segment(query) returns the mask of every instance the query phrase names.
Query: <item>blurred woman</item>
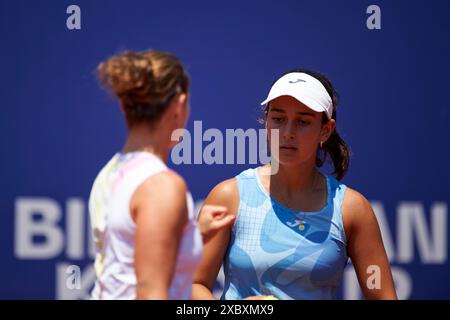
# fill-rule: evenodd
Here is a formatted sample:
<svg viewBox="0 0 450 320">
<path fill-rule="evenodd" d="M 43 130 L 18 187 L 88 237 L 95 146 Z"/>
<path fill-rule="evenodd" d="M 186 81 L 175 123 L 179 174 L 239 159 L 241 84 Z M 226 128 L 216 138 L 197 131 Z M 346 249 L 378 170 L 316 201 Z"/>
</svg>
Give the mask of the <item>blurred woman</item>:
<svg viewBox="0 0 450 320">
<path fill-rule="evenodd" d="M 91 219 L 97 251 L 95 266 L 97 277 L 92 294 L 93 299 L 191 299 L 193 272 L 201 258 L 203 236 L 211 236 L 217 230 L 232 221 L 233 215 L 225 215 L 224 207 L 206 207 L 198 224 L 194 218 L 192 198 L 183 178 L 166 166 L 169 151 L 178 142 L 171 140 L 173 130 L 184 128 L 188 115 L 189 77 L 179 60 L 167 52 L 147 51 L 143 52 L 127 52 L 112 57 L 98 66 L 98 78 L 103 86 L 118 97 L 128 128 L 127 139 L 121 151 L 117 152 L 101 171 L 94 182 L 89 203 Z"/>
</svg>

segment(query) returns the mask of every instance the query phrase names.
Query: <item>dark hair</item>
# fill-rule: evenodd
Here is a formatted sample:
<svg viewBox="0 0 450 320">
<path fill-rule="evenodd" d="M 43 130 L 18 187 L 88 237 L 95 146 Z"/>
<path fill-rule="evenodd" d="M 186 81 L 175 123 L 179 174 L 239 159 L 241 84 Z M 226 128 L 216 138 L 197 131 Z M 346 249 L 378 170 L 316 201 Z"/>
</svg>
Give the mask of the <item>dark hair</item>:
<svg viewBox="0 0 450 320">
<path fill-rule="evenodd" d="M 318 148 L 316 159 L 316 167 L 322 167 L 326 160 L 328 154 L 333 162 L 334 168 L 333 173 L 339 181 L 344 177 L 348 170 L 350 158 L 350 149 L 348 146 L 339 134 L 336 127 L 328 139 L 324 144 L 322 148 Z M 280 76 L 277 80 L 282 76 L 294 72 L 305 73 L 319 80 L 323 85 L 332 99 L 333 108 L 332 119 L 336 120 L 336 113 L 339 97 L 330 80 L 324 75 L 318 72 L 308 70 L 299 68 L 287 72 Z M 327 116 L 323 113 L 322 124 L 326 124 L 329 120 Z M 264 115 L 267 116 L 269 103 L 264 108 Z"/>
<path fill-rule="evenodd" d="M 149 50 L 144 52 L 138 52 L 128 51 L 114 56 L 99 64 L 97 68 L 97 76 L 103 87 L 118 97 L 123 107 L 129 128 L 136 123 L 142 122 L 153 123 L 159 119 L 170 104 L 171 100 L 179 93 L 187 93 L 189 88 L 189 77 L 178 58 L 169 53 L 165 52 Z"/>
</svg>

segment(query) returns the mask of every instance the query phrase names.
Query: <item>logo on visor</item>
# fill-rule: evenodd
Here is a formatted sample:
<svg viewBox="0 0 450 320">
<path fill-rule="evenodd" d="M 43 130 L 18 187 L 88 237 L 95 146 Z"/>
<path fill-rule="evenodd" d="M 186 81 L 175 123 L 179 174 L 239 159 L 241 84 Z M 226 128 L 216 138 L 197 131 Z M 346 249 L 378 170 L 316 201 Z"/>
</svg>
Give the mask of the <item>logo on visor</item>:
<svg viewBox="0 0 450 320">
<path fill-rule="evenodd" d="M 302 79 L 299 79 L 295 80 L 290 80 L 289 83 L 294 84 L 300 82 L 306 82 L 306 81 Z"/>
</svg>

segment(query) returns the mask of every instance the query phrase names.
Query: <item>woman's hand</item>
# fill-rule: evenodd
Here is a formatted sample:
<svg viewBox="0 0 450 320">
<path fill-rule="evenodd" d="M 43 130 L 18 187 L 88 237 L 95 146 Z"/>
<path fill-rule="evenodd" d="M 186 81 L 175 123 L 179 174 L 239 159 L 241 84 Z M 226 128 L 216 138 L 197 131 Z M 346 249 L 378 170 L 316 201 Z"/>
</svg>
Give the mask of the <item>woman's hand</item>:
<svg viewBox="0 0 450 320">
<path fill-rule="evenodd" d="M 209 205 L 204 205 L 202 208 L 197 222 L 204 241 L 214 235 L 217 231 L 230 225 L 233 223 L 236 217 L 235 215 L 228 214 L 227 208 L 223 206 Z"/>
</svg>

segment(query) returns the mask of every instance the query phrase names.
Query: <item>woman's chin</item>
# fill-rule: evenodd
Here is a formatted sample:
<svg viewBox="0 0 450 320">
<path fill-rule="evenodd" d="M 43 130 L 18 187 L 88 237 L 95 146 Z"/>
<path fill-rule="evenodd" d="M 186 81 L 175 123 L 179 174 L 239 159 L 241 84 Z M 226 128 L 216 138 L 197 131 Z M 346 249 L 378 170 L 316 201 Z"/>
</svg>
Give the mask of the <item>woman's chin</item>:
<svg viewBox="0 0 450 320">
<path fill-rule="evenodd" d="M 302 162 L 298 155 L 296 156 L 284 155 L 280 154 L 278 158 L 278 163 L 283 166 L 297 166 L 302 163 Z"/>
</svg>

